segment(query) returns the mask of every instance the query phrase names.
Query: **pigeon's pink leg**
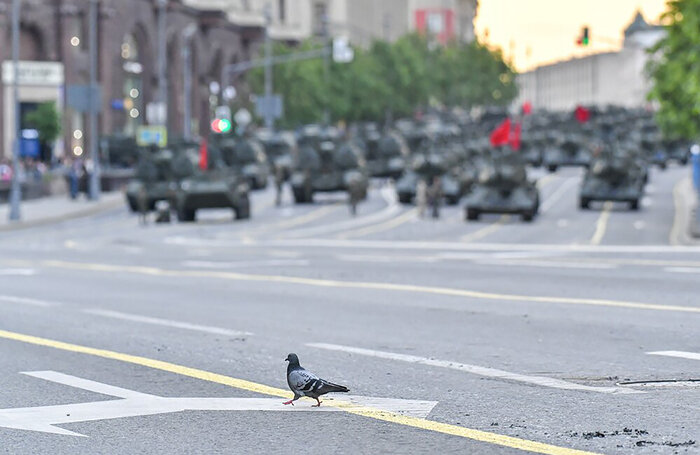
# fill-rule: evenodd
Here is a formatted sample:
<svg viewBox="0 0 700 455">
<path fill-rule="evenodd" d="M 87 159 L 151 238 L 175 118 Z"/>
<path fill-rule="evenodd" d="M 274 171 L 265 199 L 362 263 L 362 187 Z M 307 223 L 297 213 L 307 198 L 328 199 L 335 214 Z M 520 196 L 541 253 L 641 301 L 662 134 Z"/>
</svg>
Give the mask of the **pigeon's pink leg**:
<svg viewBox="0 0 700 455">
<path fill-rule="evenodd" d="M 320 407 L 320 406 L 322 402 L 317 398 L 316 397 L 317 405 L 312 405 L 312 407 Z"/>
<path fill-rule="evenodd" d="M 295 400 L 290 400 L 286 402 L 283 402 L 284 405 L 289 405 L 290 403 L 293 407 L 294 405 L 293 401 Z"/>
</svg>

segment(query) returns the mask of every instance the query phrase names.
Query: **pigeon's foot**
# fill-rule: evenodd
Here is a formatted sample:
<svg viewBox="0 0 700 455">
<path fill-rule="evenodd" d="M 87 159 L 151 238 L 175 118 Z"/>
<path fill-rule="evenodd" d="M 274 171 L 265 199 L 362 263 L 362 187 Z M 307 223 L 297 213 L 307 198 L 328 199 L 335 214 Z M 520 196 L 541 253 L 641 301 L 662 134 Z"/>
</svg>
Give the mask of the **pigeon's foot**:
<svg viewBox="0 0 700 455">
<path fill-rule="evenodd" d="M 320 407 L 320 406 L 322 402 L 320 400 L 316 399 L 317 403 L 316 405 L 312 405 L 312 407 Z"/>
<path fill-rule="evenodd" d="M 293 401 L 295 400 L 290 400 L 286 402 L 283 402 L 283 405 L 287 405 L 291 404 L 293 407 L 294 405 Z"/>
</svg>

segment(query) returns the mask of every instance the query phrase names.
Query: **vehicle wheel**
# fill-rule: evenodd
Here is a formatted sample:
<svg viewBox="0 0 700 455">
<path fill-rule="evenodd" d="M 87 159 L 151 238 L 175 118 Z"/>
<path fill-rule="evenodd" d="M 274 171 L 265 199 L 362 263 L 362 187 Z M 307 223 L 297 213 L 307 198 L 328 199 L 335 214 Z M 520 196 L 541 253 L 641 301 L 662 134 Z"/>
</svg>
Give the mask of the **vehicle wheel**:
<svg viewBox="0 0 700 455">
<path fill-rule="evenodd" d="M 532 222 L 534 218 L 534 213 L 531 211 L 526 211 L 528 212 L 523 212 L 521 215 L 522 220 L 525 222 Z"/>
<path fill-rule="evenodd" d="M 412 201 L 412 197 L 410 194 L 404 193 L 399 193 L 398 196 L 399 202 L 403 204 L 410 204 Z"/>
<path fill-rule="evenodd" d="M 305 192 L 303 188 L 293 188 L 293 192 L 295 203 L 300 204 L 308 203 L 309 201 L 306 200 L 306 197 Z"/>
<path fill-rule="evenodd" d="M 639 200 L 637 199 L 630 201 L 630 209 L 634 211 L 640 210 L 639 209 Z"/>
<path fill-rule="evenodd" d="M 590 200 L 582 197 L 581 199 L 580 197 L 580 201 L 579 205 L 580 209 L 585 210 L 590 208 Z"/>
<path fill-rule="evenodd" d="M 459 197 L 457 196 L 450 196 L 446 198 L 446 201 L 449 206 L 454 206 L 458 204 L 459 202 Z"/>
<path fill-rule="evenodd" d="M 558 167 L 557 165 L 551 165 L 551 164 L 547 166 L 547 170 L 551 173 L 553 173 L 557 171 Z"/>
<path fill-rule="evenodd" d="M 195 220 L 196 214 L 196 210 L 192 209 L 183 208 L 179 208 L 177 212 L 178 221 L 183 222 L 194 222 Z"/>
<path fill-rule="evenodd" d="M 472 221 L 478 220 L 480 215 L 479 211 L 476 209 L 471 208 L 467 208 L 466 212 L 466 216 L 467 220 Z"/>
<path fill-rule="evenodd" d="M 129 208 L 132 213 L 137 213 L 139 210 L 136 200 L 130 197 L 128 198 L 127 199 L 127 204 Z"/>
<path fill-rule="evenodd" d="M 659 168 L 662 170 L 665 170 L 667 167 L 667 163 L 665 162 L 663 162 L 659 164 Z"/>
<path fill-rule="evenodd" d="M 682 166 L 686 166 L 688 163 L 688 158 L 686 157 L 682 157 L 679 162 Z"/>
<path fill-rule="evenodd" d="M 238 207 L 234 207 L 235 213 L 235 219 L 238 220 L 248 219 L 251 217 L 250 202 L 249 198 L 246 196 L 239 203 Z"/>
</svg>

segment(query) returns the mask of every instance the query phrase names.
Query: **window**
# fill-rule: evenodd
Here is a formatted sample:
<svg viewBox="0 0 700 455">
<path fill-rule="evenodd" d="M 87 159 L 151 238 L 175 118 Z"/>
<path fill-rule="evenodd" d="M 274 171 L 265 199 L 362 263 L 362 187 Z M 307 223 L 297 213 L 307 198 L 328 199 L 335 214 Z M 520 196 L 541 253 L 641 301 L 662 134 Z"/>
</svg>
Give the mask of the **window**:
<svg viewBox="0 0 700 455">
<path fill-rule="evenodd" d="M 318 1 L 313 3 L 313 31 L 316 36 L 322 36 L 325 34 L 325 30 L 327 18 L 327 3 L 324 1 Z"/>
<path fill-rule="evenodd" d="M 285 23 L 286 19 L 286 0 L 278 0 L 278 14 L 279 22 L 281 23 Z"/>
</svg>

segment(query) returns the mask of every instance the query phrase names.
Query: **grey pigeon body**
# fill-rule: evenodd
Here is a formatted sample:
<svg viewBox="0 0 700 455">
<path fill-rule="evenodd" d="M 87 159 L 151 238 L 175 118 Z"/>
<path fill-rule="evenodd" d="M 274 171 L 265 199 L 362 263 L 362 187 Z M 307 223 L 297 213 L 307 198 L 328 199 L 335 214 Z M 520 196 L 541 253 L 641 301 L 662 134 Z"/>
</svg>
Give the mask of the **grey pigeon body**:
<svg viewBox="0 0 700 455">
<path fill-rule="evenodd" d="M 347 387 L 335 384 L 320 378 L 314 374 L 306 370 L 300 365 L 297 355 L 292 353 L 288 355 L 286 361 L 290 362 L 287 368 L 287 381 L 290 388 L 294 394 L 294 398 L 284 404 L 293 404 L 293 402 L 304 396 L 316 399 L 318 404 L 313 406 L 320 406 L 321 402 L 318 398 L 325 394 L 333 392 L 350 392 Z"/>
</svg>

